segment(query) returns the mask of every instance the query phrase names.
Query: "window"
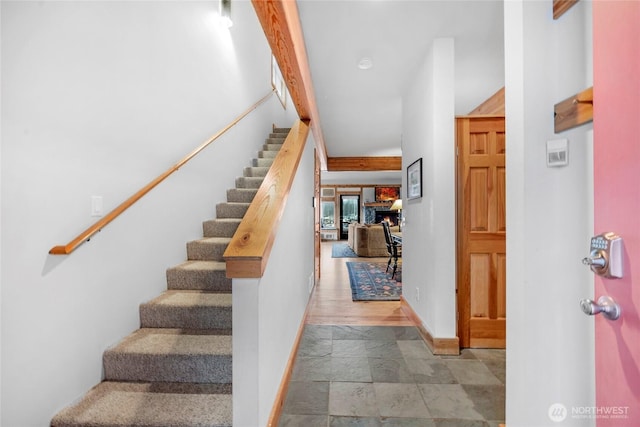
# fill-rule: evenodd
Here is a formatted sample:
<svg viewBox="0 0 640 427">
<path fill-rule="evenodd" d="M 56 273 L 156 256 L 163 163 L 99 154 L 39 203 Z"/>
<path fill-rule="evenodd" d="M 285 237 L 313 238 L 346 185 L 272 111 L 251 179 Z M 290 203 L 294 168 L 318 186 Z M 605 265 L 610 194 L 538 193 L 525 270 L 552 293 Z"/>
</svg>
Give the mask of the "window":
<svg viewBox="0 0 640 427">
<path fill-rule="evenodd" d="M 360 222 L 360 195 L 340 195 L 340 214 L 341 216 L 340 239 L 348 239 L 348 225 L 352 222 Z"/>
<path fill-rule="evenodd" d="M 342 208 L 342 213 L 343 221 L 349 223 L 347 222 L 358 221 L 359 219 L 359 196 L 341 196 Z"/>
<path fill-rule="evenodd" d="M 321 201 L 321 228 L 328 229 L 335 229 L 335 203 L 332 201 Z"/>
</svg>

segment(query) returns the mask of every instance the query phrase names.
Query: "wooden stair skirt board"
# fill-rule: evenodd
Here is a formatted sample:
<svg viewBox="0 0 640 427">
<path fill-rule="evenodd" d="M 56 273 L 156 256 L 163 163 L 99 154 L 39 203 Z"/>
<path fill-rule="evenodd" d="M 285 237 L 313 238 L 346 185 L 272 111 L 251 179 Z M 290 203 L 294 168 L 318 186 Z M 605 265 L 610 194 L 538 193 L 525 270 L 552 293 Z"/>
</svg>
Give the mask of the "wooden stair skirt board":
<svg viewBox="0 0 640 427">
<path fill-rule="evenodd" d="M 428 330 L 423 326 L 420 318 L 406 301 L 404 297 L 401 296 L 401 308 L 408 318 L 412 320 L 416 326 L 421 336 L 431 351 L 435 355 L 459 355 L 460 353 L 459 339 L 457 337 L 453 338 L 437 338 L 432 336 Z"/>
</svg>

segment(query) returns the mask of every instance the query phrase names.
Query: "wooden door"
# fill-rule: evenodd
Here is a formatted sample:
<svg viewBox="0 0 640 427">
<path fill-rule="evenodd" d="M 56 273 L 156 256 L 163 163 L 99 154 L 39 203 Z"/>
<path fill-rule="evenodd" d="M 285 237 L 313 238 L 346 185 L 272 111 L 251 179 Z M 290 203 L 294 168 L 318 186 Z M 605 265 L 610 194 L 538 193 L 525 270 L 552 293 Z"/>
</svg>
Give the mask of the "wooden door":
<svg viewBox="0 0 640 427">
<path fill-rule="evenodd" d="M 618 280 L 596 276 L 594 294 L 584 296 L 595 300 L 605 295 L 614 299 L 622 307 L 619 320 L 612 321 L 599 314 L 595 316 L 595 361 L 596 403 L 593 414 L 598 427 L 634 427 L 640 424 L 640 284 L 639 276 L 640 264 L 640 169 L 638 165 L 640 158 L 640 78 L 640 63 L 638 56 L 640 45 L 640 2 L 593 2 L 594 74 L 594 144 L 594 234 L 611 231 L 621 236 L 624 242 L 623 247 L 624 276 Z"/>
<path fill-rule="evenodd" d="M 461 347 L 505 348 L 506 328 L 506 279 L 505 152 L 505 117 L 488 116 L 472 117 L 457 117 L 457 273 L 458 333 Z"/>
</svg>

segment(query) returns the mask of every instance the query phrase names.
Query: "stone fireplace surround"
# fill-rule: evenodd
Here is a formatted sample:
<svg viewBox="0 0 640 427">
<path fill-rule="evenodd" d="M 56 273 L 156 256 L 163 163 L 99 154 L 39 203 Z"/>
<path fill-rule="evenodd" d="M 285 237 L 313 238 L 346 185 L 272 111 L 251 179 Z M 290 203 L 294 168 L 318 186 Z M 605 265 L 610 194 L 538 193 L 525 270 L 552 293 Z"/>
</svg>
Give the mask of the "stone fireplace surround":
<svg viewBox="0 0 640 427">
<path fill-rule="evenodd" d="M 364 223 L 379 223 L 387 218 L 390 223 L 390 226 L 398 226 L 399 212 L 397 211 L 392 211 L 385 207 L 364 207 Z"/>
</svg>

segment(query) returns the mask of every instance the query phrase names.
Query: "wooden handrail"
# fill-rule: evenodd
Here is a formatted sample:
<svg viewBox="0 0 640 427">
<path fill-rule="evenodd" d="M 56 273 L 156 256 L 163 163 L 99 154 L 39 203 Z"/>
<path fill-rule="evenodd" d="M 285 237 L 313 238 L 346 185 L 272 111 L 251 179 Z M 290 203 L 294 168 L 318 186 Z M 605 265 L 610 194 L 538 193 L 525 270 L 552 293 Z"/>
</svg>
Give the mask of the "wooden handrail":
<svg viewBox="0 0 640 427">
<path fill-rule="evenodd" d="M 309 131 L 309 121 L 299 121 L 295 123 L 273 163 L 226 250 L 223 256 L 226 262 L 226 275 L 230 278 L 259 278 L 263 275 L 288 196 L 304 149 Z"/>
<path fill-rule="evenodd" d="M 173 173 L 179 169 L 213 142 L 225 133 L 251 112 L 267 100 L 274 93 L 274 89 L 265 96 L 250 107 L 230 123 L 173 166 L 145 186 L 114 209 L 77 236 L 77 237 L 65 245 L 55 246 L 49 251 L 49 254 L 58 255 L 66 255 L 72 252 L 107 225 Z"/>
</svg>

